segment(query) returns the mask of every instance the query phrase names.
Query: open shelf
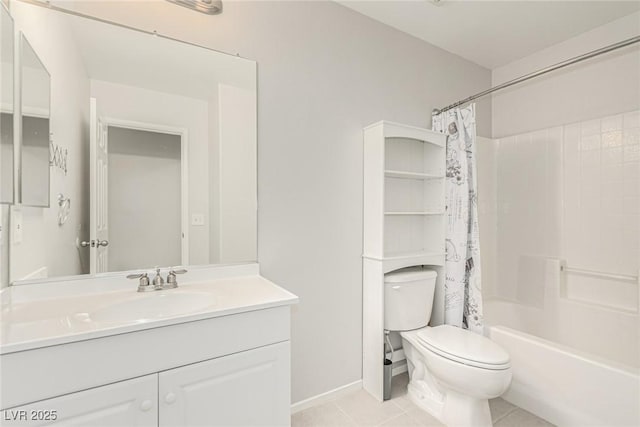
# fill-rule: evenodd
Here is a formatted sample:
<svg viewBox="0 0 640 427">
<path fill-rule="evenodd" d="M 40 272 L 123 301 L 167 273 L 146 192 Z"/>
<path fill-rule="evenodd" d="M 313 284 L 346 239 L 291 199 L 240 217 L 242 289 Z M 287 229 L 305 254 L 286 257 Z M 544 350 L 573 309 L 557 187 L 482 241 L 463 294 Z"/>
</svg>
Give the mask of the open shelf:
<svg viewBox="0 0 640 427">
<path fill-rule="evenodd" d="M 430 144 L 441 147 L 444 147 L 446 143 L 446 137 L 441 133 L 428 129 L 382 120 L 364 128 L 365 132 L 371 129 L 380 128 L 382 129 L 382 137 L 389 139 L 393 138 L 404 139 L 412 139 L 426 144 Z"/>
<path fill-rule="evenodd" d="M 435 215 L 444 213 L 444 179 L 407 179 L 392 177 L 386 177 L 384 184 L 384 211 L 386 214 L 399 215 Z"/>
<path fill-rule="evenodd" d="M 411 256 L 415 257 L 418 254 L 424 254 L 445 253 L 445 239 L 444 232 L 445 228 L 444 219 L 444 214 L 438 215 L 392 215 L 386 216 L 384 220 L 383 249 L 381 252 L 384 259 Z"/>
<path fill-rule="evenodd" d="M 422 265 L 428 265 L 443 266 L 445 262 L 445 252 L 420 251 L 414 252 L 398 252 L 386 253 L 383 259 L 383 271 L 386 272 L 409 266 Z"/>
<path fill-rule="evenodd" d="M 442 210 L 435 210 L 431 211 L 394 211 L 384 212 L 385 215 L 400 215 L 415 216 L 436 215 L 443 215 L 445 212 Z"/>
<path fill-rule="evenodd" d="M 382 268 L 384 273 L 410 266 L 421 265 L 440 266 L 444 266 L 445 262 L 445 252 L 421 251 L 414 251 L 412 252 L 394 252 L 385 254 L 382 258 L 378 258 L 364 255 L 364 258 L 366 258 L 382 262 L 383 267 Z"/>
<path fill-rule="evenodd" d="M 424 179 L 435 178 L 442 178 L 445 174 L 445 165 L 442 161 L 445 156 L 445 148 L 437 145 L 427 144 L 422 141 L 408 139 L 386 138 L 384 142 L 384 164 L 385 176 L 390 176 L 400 178 Z"/>
<path fill-rule="evenodd" d="M 394 170 L 385 170 L 385 176 L 390 178 L 411 179 L 420 180 L 424 180 L 441 179 L 445 176 L 441 174 L 421 173 L 404 171 Z"/>
<path fill-rule="evenodd" d="M 413 251 L 409 252 L 395 252 L 385 253 L 384 260 L 389 260 L 409 258 L 424 257 L 436 257 L 443 256 L 446 254 L 443 252 L 421 251 Z"/>
</svg>

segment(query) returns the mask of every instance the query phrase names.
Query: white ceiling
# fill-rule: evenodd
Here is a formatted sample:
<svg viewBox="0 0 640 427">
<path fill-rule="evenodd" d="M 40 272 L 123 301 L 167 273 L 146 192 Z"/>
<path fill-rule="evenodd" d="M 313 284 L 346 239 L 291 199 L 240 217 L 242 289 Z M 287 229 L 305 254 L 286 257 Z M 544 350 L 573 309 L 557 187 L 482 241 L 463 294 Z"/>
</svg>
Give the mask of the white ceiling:
<svg viewBox="0 0 640 427">
<path fill-rule="evenodd" d="M 442 0 L 436 5 L 432 0 L 334 0 L 362 14 L 435 45 L 490 69 L 504 65 L 589 30 L 640 10 L 640 1 L 558 1 L 526 1 Z M 638 25 L 640 33 L 640 19 Z"/>
</svg>

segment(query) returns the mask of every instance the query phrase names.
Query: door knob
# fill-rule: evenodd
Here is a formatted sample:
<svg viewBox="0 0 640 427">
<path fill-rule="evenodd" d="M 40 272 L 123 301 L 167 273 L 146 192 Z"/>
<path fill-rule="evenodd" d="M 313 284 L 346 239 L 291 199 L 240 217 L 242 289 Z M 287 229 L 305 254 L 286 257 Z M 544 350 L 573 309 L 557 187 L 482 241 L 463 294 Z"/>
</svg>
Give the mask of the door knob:
<svg viewBox="0 0 640 427">
<path fill-rule="evenodd" d="M 93 240 L 93 239 L 89 241 L 81 241 L 80 244 L 81 247 L 98 247 L 102 246 L 105 247 L 109 245 L 109 244 L 108 240 Z"/>
<path fill-rule="evenodd" d="M 171 404 L 175 402 L 176 400 L 176 396 L 175 394 L 170 392 L 165 397 L 165 401 L 167 404 Z"/>
</svg>

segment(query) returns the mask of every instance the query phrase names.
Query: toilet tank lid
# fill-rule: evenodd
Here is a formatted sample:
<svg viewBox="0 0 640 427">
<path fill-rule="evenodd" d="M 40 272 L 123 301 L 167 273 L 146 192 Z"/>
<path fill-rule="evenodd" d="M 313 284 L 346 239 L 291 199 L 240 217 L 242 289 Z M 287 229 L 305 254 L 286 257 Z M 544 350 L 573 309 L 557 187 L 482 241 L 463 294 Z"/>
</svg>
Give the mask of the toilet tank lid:
<svg viewBox="0 0 640 427">
<path fill-rule="evenodd" d="M 414 268 L 403 269 L 385 274 L 385 283 L 403 283 L 424 280 L 429 279 L 433 279 L 437 277 L 437 272 L 433 270 L 425 269 L 418 267 Z"/>
</svg>

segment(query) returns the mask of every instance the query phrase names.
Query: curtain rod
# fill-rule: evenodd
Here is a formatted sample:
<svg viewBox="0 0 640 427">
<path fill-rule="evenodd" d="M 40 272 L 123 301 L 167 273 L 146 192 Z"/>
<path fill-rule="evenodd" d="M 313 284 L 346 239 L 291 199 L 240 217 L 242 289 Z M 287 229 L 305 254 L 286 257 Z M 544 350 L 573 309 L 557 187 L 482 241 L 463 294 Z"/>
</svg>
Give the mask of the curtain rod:
<svg viewBox="0 0 640 427">
<path fill-rule="evenodd" d="M 492 93 L 523 82 L 545 74 L 609 52 L 640 42 L 640 36 L 636 36 L 590 52 L 580 55 L 536 71 L 506 82 L 449 105 L 441 109 L 434 109 L 431 115 L 436 115 L 472 101 L 483 97 Z"/>
</svg>

